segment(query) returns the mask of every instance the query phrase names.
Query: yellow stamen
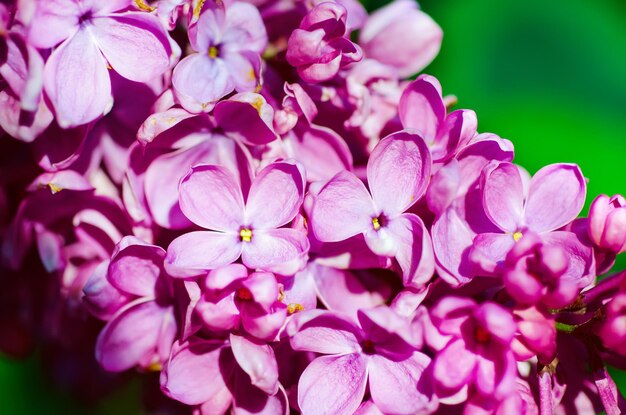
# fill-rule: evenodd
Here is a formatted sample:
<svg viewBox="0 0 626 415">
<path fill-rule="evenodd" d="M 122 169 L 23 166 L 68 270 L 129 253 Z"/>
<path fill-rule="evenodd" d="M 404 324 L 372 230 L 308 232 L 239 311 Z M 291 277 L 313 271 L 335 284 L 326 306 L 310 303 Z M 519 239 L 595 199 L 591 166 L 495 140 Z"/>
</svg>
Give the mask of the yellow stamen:
<svg viewBox="0 0 626 415">
<path fill-rule="evenodd" d="M 52 183 L 48 183 L 48 187 L 49 187 L 53 195 L 63 190 L 63 188 L 56 185 Z"/>
<path fill-rule="evenodd" d="M 379 230 L 381 227 L 380 223 L 378 218 L 372 218 L 372 222 L 374 230 Z"/>
<path fill-rule="evenodd" d="M 150 364 L 147 368 L 148 371 L 153 372 L 159 372 L 162 370 L 162 366 L 160 362 L 157 361 Z"/>
<path fill-rule="evenodd" d="M 260 85 L 259 83 L 255 88 L 254 92 L 257 93 L 259 93 L 261 91 L 262 87 L 261 83 Z"/>
<path fill-rule="evenodd" d="M 256 109 L 260 116 L 261 113 L 261 110 L 264 103 L 264 100 L 260 97 L 258 97 L 250 104 Z"/>
<path fill-rule="evenodd" d="M 523 236 L 522 232 L 516 231 L 518 232 L 513 233 L 513 238 L 515 242 L 518 242 Z"/>
<path fill-rule="evenodd" d="M 193 11 L 193 15 L 196 19 L 199 18 L 202 8 L 205 2 L 205 0 L 198 0 L 198 1 L 195 6 Z"/>
<path fill-rule="evenodd" d="M 297 303 L 292 303 L 288 305 L 287 310 L 288 314 L 292 314 L 303 311 L 305 309 L 304 308 L 301 304 Z"/>
<path fill-rule="evenodd" d="M 156 7 L 148 5 L 142 0 L 135 0 L 135 3 L 137 7 L 141 10 L 149 12 L 152 12 L 156 10 Z"/>
<path fill-rule="evenodd" d="M 252 230 L 248 229 L 241 229 L 240 232 L 240 237 L 243 242 L 250 242 L 252 237 Z"/>
<path fill-rule="evenodd" d="M 208 55 L 211 58 L 215 58 L 217 57 L 219 52 L 217 48 L 218 47 L 212 46 L 209 48 Z"/>
<path fill-rule="evenodd" d="M 279 294 L 277 300 L 277 301 L 282 302 L 284 298 L 284 288 L 282 284 L 280 284 L 279 287 Z"/>
</svg>

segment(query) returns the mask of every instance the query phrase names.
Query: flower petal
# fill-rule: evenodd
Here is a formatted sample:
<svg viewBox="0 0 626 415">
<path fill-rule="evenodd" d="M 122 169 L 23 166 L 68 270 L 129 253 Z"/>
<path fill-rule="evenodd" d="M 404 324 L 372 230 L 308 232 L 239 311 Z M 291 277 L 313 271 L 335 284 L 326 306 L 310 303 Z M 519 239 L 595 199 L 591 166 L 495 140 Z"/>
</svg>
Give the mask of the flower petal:
<svg viewBox="0 0 626 415">
<path fill-rule="evenodd" d="M 433 373 L 437 386 L 441 388 L 444 395 L 448 393 L 452 394 L 458 391 L 465 385 L 471 381 L 471 377 L 477 364 L 477 357 L 466 348 L 463 340 L 456 340 L 451 342 L 435 356 L 433 364 Z"/>
<path fill-rule="evenodd" d="M 359 328 L 351 321 L 341 316 L 329 311 L 321 310 L 312 310 L 296 314 L 289 322 L 286 329 L 291 338 L 290 340 L 292 348 L 296 350 L 302 350 L 325 354 L 346 354 L 360 351 L 359 340 Z"/>
<path fill-rule="evenodd" d="M 183 277 L 197 275 L 204 273 L 209 270 L 218 268 L 231 263 L 238 259 L 241 253 L 241 243 L 236 235 L 231 235 L 217 232 L 203 231 L 196 231 L 188 233 L 182 235 L 170 243 L 165 260 L 165 267 L 170 275 Z"/>
<path fill-rule="evenodd" d="M 230 333 L 230 342 L 234 357 L 239 365 L 250 377 L 252 384 L 262 390 L 270 396 L 278 392 L 278 367 L 275 355 L 273 349 L 267 344 Z"/>
<path fill-rule="evenodd" d="M 268 229 L 280 227 L 291 221 L 297 214 L 303 201 L 305 181 L 297 164 L 286 162 L 277 162 L 267 165 L 255 178 L 250 189 L 246 205 L 246 216 L 247 224 L 251 225 L 253 229 Z"/>
<path fill-rule="evenodd" d="M 181 181 L 179 187 L 179 201 L 182 212 L 194 223 L 208 229 L 239 234 L 240 227 L 244 224 L 244 203 L 240 187 L 232 173 L 224 167 L 215 165 L 195 165 Z"/>
<path fill-rule="evenodd" d="M 536 232 L 548 232 L 559 228 L 574 220 L 582 210 L 586 196 L 586 183 L 579 166 L 572 164 L 554 164 L 545 167 L 538 171 L 532 179 L 530 185 L 528 198 L 525 210 L 525 224 L 532 230 Z"/>
<path fill-rule="evenodd" d="M 432 413 L 437 405 L 430 382 L 420 382 L 424 370 L 430 363 L 430 358 L 419 352 L 414 352 L 410 358 L 399 362 L 394 362 L 378 355 L 373 356 L 368 366 L 369 370 L 369 383 L 372 400 L 383 413 L 403 414 Z"/>
<path fill-rule="evenodd" d="M 224 373 L 225 350 L 223 341 L 206 341 L 193 338 L 190 342 L 174 350 L 170 360 L 161 374 L 161 389 L 169 397 L 189 405 L 201 404 L 219 394 L 226 387 L 225 380 L 229 378 L 229 373 Z"/>
<path fill-rule="evenodd" d="M 298 387 L 298 403 L 302 412 L 308 415 L 323 415 L 327 414 L 342 415 L 351 415 L 359 407 L 365 392 L 367 377 L 367 364 L 359 354 L 348 354 L 340 356 L 323 356 L 313 360 L 301 375 Z"/>
<path fill-rule="evenodd" d="M 352 172 L 342 171 L 333 177 L 320 191 L 315 199 L 311 214 L 311 228 L 318 240 L 325 242 L 335 242 L 344 240 L 355 235 L 372 229 L 372 218 L 377 216 L 371 197 L 365 186 Z"/>
<path fill-rule="evenodd" d="M 107 17 L 97 17 L 92 19 L 91 29 L 96 43 L 113 69 L 124 78 L 138 82 L 147 82 L 163 74 L 169 68 L 171 49 L 166 34 L 156 15 L 140 12 L 130 12 Z"/>
<path fill-rule="evenodd" d="M 425 192 L 430 178 L 432 161 L 429 150 L 420 136 L 406 132 L 399 132 L 388 136 L 381 140 L 372 152 L 367 165 L 367 172 L 368 184 L 376 207 L 388 216 L 393 217 L 402 213 L 420 199 Z"/>
<path fill-rule="evenodd" d="M 165 316 L 171 309 L 161 307 L 154 301 L 150 299 L 140 299 L 123 308 L 113 317 L 99 334 L 96 346 L 96 358 L 104 369 L 114 372 L 120 372 L 138 365 L 149 365 L 152 355 L 156 353 L 162 326 Z"/>
<path fill-rule="evenodd" d="M 44 71 L 44 85 L 46 93 L 53 104 L 58 124 L 63 128 L 86 124 L 104 114 L 112 103 L 111 88 L 111 83 L 105 60 L 87 31 L 82 28 L 72 37 L 55 49 L 46 63 Z"/>
<path fill-rule="evenodd" d="M 484 172 L 483 181 L 483 201 L 485 212 L 491 221 L 503 231 L 512 233 L 517 231 L 522 227 L 524 204 L 524 195 L 522 179 L 517 166 L 513 164 L 504 162 L 492 169 L 488 169 Z"/>
<path fill-rule="evenodd" d="M 403 128 L 415 130 L 430 144 L 436 139 L 438 131 L 443 122 L 446 115 L 446 110 L 441 93 L 441 86 L 436 78 L 428 75 L 421 75 L 418 79 L 409 84 L 404 91 L 401 97 L 399 105 L 399 115 Z"/>
<path fill-rule="evenodd" d="M 176 65 L 173 72 L 172 82 L 175 93 L 184 108 L 191 112 L 202 112 L 209 111 L 214 103 L 226 95 L 234 90 L 235 86 L 234 82 L 228 71 L 228 67 L 222 59 L 218 58 L 210 58 L 207 54 L 198 53 L 187 56 Z"/>
<path fill-rule="evenodd" d="M 131 236 L 127 236 L 122 239 L 113 253 L 107 274 L 107 279 L 117 288 L 128 294 L 133 294 L 139 296 L 154 296 L 156 283 L 162 269 L 165 252 L 161 247 L 147 244 L 137 238 Z"/>
<path fill-rule="evenodd" d="M 292 275 L 304 268 L 308 259 L 309 241 L 303 232 L 295 229 L 282 228 L 277 229 L 253 231 L 252 241 L 243 243 L 242 261 L 248 268 L 268 271 L 283 275 Z"/>
<path fill-rule="evenodd" d="M 396 241 L 397 248 L 395 257 L 402 270 L 403 279 L 405 286 L 412 286 L 418 288 L 423 288 L 433 275 L 435 270 L 435 262 L 431 238 L 424 224 L 420 218 L 413 214 L 404 214 L 390 222 L 389 229 L 393 234 Z"/>
</svg>

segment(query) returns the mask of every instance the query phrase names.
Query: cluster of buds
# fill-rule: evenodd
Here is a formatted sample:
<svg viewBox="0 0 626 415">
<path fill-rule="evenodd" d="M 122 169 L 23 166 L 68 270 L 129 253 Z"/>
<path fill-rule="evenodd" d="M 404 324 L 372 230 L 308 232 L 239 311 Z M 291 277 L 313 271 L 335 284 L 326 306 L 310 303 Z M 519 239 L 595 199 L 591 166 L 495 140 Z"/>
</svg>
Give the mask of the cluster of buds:
<svg viewBox="0 0 626 415">
<path fill-rule="evenodd" d="M 626 368 L 626 273 L 607 274 L 626 247 L 626 199 L 601 195 L 592 203 L 589 217 L 579 217 L 587 199 L 586 179 L 576 164 L 552 164 L 531 175 L 514 162 L 513 143 L 495 134 L 479 132 L 474 111 L 455 109 L 435 77 L 419 73 L 437 56 L 442 40 L 442 29 L 411 0 L 397 0 L 370 14 L 355 0 L 21 0 L 0 3 L 0 235 L 2 283 L 0 326 L 0 350 L 14 356 L 24 356 L 41 343 L 48 366 L 73 387 L 102 397 L 122 379 L 110 374 L 138 370 L 159 389 L 145 400 L 158 413 L 235 414 L 501 414 L 620 413 L 625 403 L 606 367 Z"/>
</svg>

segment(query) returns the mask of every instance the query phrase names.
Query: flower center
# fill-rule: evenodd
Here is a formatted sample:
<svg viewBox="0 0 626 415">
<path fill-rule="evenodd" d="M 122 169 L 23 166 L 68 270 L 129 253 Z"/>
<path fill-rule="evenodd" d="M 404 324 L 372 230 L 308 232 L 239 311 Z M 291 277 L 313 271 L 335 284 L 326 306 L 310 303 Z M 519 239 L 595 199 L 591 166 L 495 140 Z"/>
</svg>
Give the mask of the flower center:
<svg viewBox="0 0 626 415">
<path fill-rule="evenodd" d="M 250 290 L 246 288 L 239 288 L 236 292 L 236 297 L 240 300 L 245 301 L 249 301 L 253 300 L 253 296 Z"/>
<path fill-rule="evenodd" d="M 294 314 L 296 313 L 304 310 L 304 306 L 298 303 L 290 303 L 287 307 L 287 311 L 289 315 Z"/>
<path fill-rule="evenodd" d="M 372 218 L 372 225 L 374 230 L 378 231 L 380 228 L 385 226 L 387 222 L 387 220 L 383 213 L 381 214 L 377 217 Z"/>
<path fill-rule="evenodd" d="M 477 326 L 474 331 L 474 339 L 475 339 L 477 343 L 484 344 L 488 343 L 491 337 L 491 334 L 485 328 L 478 326 Z"/>
<path fill-rule="evenodd" d="M 362 341 L 360 345 L 364 354 L 372 355 L 375 354 L 375 347 L 374 343 L 371 340 L 367 339 L 363 341 Z"/>
<path fill-rule="evenodd" d="M 213 59 L 213 58 L 217 58 L 219 54 L 219 49 L 215 46 L 211 46 L 208 51 L 208 56 Z"/>
<path fill-rule="evenodd" d="M 523 233 L 519 231 L 516 232 L 512 234 L 514 235 L 512 235 L 515 242 L 517 242 L 523 237 Z"/>
<path fill-rule="evenodd" d="M 242 242 L 250 242 L 252 238 L 252 230 L 247 228 L 242 228 L 240 231 L 240 238 Z"/>
</svg>

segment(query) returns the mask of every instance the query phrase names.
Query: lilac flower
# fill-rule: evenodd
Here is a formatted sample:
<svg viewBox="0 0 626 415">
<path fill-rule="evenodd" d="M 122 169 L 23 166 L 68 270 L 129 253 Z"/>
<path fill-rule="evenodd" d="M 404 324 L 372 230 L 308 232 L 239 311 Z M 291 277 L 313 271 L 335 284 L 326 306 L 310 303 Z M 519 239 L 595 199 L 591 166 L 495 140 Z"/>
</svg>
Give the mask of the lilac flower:
<svg viewBox="0 0 626 415">
<path fill-rule="evenodd" d="M 618 254 L 626 251 L 626 199 L 620 195 L 614 195 L 612 198 L 605 195 L 600 195 L 595 199 L 591 205 L 589 213 L 589 236 L 595 245 L 604 250 Z"/>
<path fill-rule="evenodd" d="M 361 60 L 362 54 L 360 47 L 346 38 L 346 27 L 347 11 L 342 5 L 334 2 L 322 2 L 309 11 L 300 24 L 300 27 L 294 30 L 289 38 L 286 59 L 292 66 L 296 67 L 299 75 L 304 81 L 312 83 L 322 82 L 330 79 L 336 75 L 340 68 L 354 62 Z"/>
<path fill-rule="evenodd" d="M 163 74 L 169 67 L 172 50 L 166 33 L 156 17 L 147 13 L 126 11 L 130 4 L 130 0 L 118 0 L 106 2 L 83 2 L 76 0 L 54 0 L 36 2 L 34 15 L 29 25 L 28 41 L 38 48 L 51 48 L 57 46 L 45 64 L 44 75 L 45 92 L 54 106 L 57 121 L 61 127 L 65 128 L 90 122 L 107 112 L 111 106 L 111 84 L 107 68 L 110 67 L 123 77 L 133 81 L 145 82 Z"/>
<path fill-rule="evenodd" d="M 235 413 L 255 414 L 256 413 L 281 415 L 285 413 L 288 406 L 285 393 L 278 381 L 278 367 L 273 349 L 269 345 L 242 336 L 231 334 L 227 341 L 217 339 L 205 340 L 195 337 L 190 338 L 186 343 L 174 345 L 170 359 L 161 373 L 161 388 L 167 396 L 189 405 L 199 405 L 199 414 L 225 413 L 232 404 Z"/>
<path fill-rule="evenodd" d="M 606 319 L 600 330 L 600 336 L 605 346 L 621 356 L 626 356 L 626 289 L 623 289 L 606 305 Z M 626 284 L 622 285 L 626 288 Z"/>
<path fill-rule="evenodd" d="M 410 83 L 403 92 L 398 107 L 398 115 L 404 128 L 418 131 L 425 141 L 430 149 L 435 162 L 445 161 L 453 155 L 457 149 L 466 145 L 476 135 L 477 123 L 476 114 L 470 110 L 458 110 L 446 115 L 446 108 L 442 96 L 442 89 L 437 79 L 428 75 L 421 75 L 418 79 Z"/>
<path fill-rule="evenodd" d="M 577 280 L 582 288 L 588 284 L 593 272 L 591 265 L 593 260 L 591 249 L 585 246 L 574 233 L 557 230 L 573 221 L 582 209 L 586 194 L 586 184 L 578 166 L 569 164 L 554 164 L 540 169 L 529 183 L 524 183 L 518 167 L 509 163 L 500 163 L 484 170 L 482 182 L 482 195 L 485 214 L 493 224 L 499 228 L 501 233 L 493 232 L 481 233 L 474 238 L 470 257 L 484 272 L 493 273 L 500 266 L 506 255 L 525 234 L 532 232 L 539 235 L 545 244 L 558 246 L 563 249 L 567 257 L 568 268 L 564 274 L 565 278 Z"/>
<path fill-rule="evenodd" d="M 399 132 L 382 139 L 372 153 L 367 168 L 369 193 L 364 184 L 352 173 L 344 170 L 327 182 L 315 197 L 310 216 L 311 220 L 311 228 L 316 237 L 323 242 L 333 242 L 342 241 L 362 232 L 370 249 L 376 254 L 395 257 L 402 269 L 406 284 L 423 285 L 432 275 L 432 253 L 429 235 L 419 217 L 406 211 L 418 201 L 425 192 L 430 175 L 431 163 L 430 155 L 423 141 L 419 136 L 405 132 Z"/>
<path fill-rule="evenodd" d="M 122 371 L 138 366 L 147 369 L 160 369 L 162 363 L 167 360 L 177 331 L 177 325 L 174 313 L 174 302 L 172 281 L 163 269 L 163 259 L 166 253 L 162 248 L 147 244 L 133 237 L 125 237 L 120 241 L 109 265 L 106 277 L 109 283 L 124 295 L 134 299 L 116 313 L 100 333 L 96 346 L 96 358 L 104 368 L 110 371 Z"/>
<path fill-rule="evenodd" d="M 372 401 L 383 413 L 412 414 L 433 412 L 437 406 L 425 371 L 430 362 L 428 357 L 414 349 L 407 336 L 408 322 L 383 305 L 374 309 L 358 311 L 358 325 L 348 319 L 327 311 L 315 311 L 298 314 L 288 325 L 287 330 L 291 337 L 291 345 L 296 350 L 305 350 L 323 354 L 311 362 L 302 374 L 298 387 L 298 404 L 304 414 L 352 414 L 360 405 L 368 384 Z"/>
<path fill-rule="evenodd" d="M 435 57 L 439 51 L 443 35 L 441 28 L 426 14 L 420 10 L 415 2 L 410 0 L 395 0 L 388 5 L 371 14 L 367 20 L 359 35 L 359 41 L 367 58 L 372 58 L 382 63 L 396 68 L 401 77 L 409 77 L 424 69 Z"/>
<path fill-rule="evenodd" d="M 210 271 L 205 280 L 205 293 L 196 305 L 196 311 L 206 326 L 216 331 L 239 330 L 240 326 L 249 334 L 258 339 L 269 341 L 274 339 L 283 325 L 288 312 L 288 307 L 279 300 L 281 296 L 279 286 L 274 275 L 266 272 L 259 272 L 248 275 L 247 269 L 242 264 L 232 264 L 222 268 Z M 292 313 L 296 309 L 290 309 Z"/>
<path fill-rule="evenodd" d="M 241 92 L 253 91 L 260 85 L 261 62 L 260 55 L 267 45 L 267 36 L 263 22 L 257 8 L 245 2 L 231 2 L 226 7 L 222 1 L 211 0 L 204 2 L 197 22 L 192 22 L 188 30 L 191 47 L 197 52 L 185 57 L 174 69 L 172 81 L 175 94 L 183 107 L 191 112 L 210 112 L 217 101 L 234 90 Z"/>
<path fill-rule="evenodd" d="M 195 224 L 210 230 L 190 232 L 175 239 L 169 246 L 165 265 L 175 273 L 197 274 L 229 264 L 241 257 L 246 267 L 290 275 L 303 268 L 306 262 L 309 244 L 305 234 L 299 230 L 282 227 L 295 218 L 303 201 L 304 178 L 297 165 L 289 162 L 273 162 L 260 171 L 252 183 L 245 202 L 240 186 L 229 171 L 221 166 L 207 165 L 196 165 L 182 180 L 180 186 L 180 207 L 184 214 Z"/>
<path fill-rule="evenodd" d="M 527 233 L 512 248 L 506 256 L 504 267 L 503 281 L 508 293 L 521 305 L 532 305 L 541 302 L 551 308 L 557 309 L 565 306 L 574 300 L 579 290 L 577 282 L 571 279 L 562 278 L 568 267 L 568 258 L 566 252 L 558 245 L 547 245 L 542 242 L 540 237 L 531 233 Z"/>
<path fill-rule="evenodd" d="M 514 392 L 516 373 L 516 362 L 510 348 L 516 329 L 515 322 L 510 312 L 499 305 L 491 302 L 476 304 L 472 299 L 448 296 L 442 299 L 432 309 L 430 314 L 433 324 L 442 335 L 450 336 L 447 344 L 438 352 L 433 361 L 433 375 L 435 380 L 437 395 L 443 397 L 455 395 L 469 388 L 484 396 L 499 400 L 506 398 Z"/>
</svg>

